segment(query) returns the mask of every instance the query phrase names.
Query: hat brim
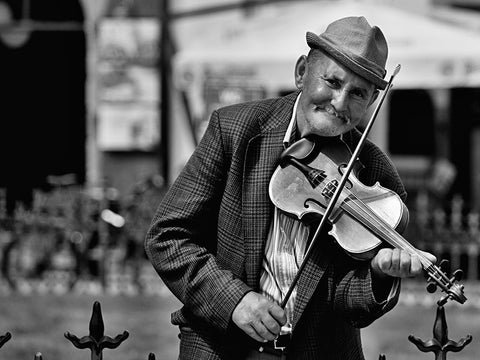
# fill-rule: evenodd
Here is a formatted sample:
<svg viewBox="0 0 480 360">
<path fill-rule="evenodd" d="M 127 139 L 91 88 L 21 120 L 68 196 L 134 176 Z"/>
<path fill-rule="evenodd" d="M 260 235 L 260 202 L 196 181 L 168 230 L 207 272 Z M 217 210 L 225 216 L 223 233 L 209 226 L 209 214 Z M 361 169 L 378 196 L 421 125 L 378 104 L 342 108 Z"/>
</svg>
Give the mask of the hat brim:
<svg viewBox="0 0 480 360">
<path fill-rule="evenodd" d="M 307 44 L 312 48 L 317 48 L 325 51 L 325 52 L 355 73 L 374 84 L 378 89 L 384 90 L 388 83 L 379 75 L 369 69 L 366 66 L 372 67 L 372 64 L 365 64 L 365 60 L 343 49 L 343 50 L 338 49 L 338 47 L 331 43 L 326 39 L 308 31 L 306 35 Z"/>
</svg>

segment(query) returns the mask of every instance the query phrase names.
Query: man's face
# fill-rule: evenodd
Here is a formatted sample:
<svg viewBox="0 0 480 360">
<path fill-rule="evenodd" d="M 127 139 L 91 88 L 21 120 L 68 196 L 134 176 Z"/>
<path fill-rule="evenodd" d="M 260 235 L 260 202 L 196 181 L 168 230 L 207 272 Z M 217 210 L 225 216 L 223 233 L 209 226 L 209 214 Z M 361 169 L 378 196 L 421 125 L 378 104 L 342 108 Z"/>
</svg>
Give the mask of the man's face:
<svg viewBox="0 0 480 360">
<path fill-rule="evenodd" d="M 297 125 L 301 136 L 312 134 L 323 136 L 336 136 L 346 132 L 358 125 L 367 109 L 375 100 L 378 93 L 373 84 L 354 73 L 328 56 L 321 54 L 307 62 L 307 58 L 303 55 L 297 62 L 295 77 L 297 88 L 302 90 L 297 111 Z"/>
</svg>

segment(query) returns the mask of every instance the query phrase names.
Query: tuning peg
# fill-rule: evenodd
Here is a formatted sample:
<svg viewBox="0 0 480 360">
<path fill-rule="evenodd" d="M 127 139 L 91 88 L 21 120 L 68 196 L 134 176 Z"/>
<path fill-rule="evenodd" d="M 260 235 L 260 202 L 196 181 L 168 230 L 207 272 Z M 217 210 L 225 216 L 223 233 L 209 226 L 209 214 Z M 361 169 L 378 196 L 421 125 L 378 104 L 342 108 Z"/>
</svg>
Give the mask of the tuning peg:
<svg viewBox="0 0 480 360">
<path fill-rule="evenodd" d="M 436 292 L 437 288 L 438 288 L 437 284 L 435 284 L 429 277 L 428 281 L 427 286 L 426 288 L 429 293 L 433 293 Z"/>
<path fill-rule="evenodd" d="M 451 278 L 449 278 L 450 270 L 450 265 L 448 260 L 441 260 L 438 266 L 433 265 L 433 269 L 427 271 L 427 284 L 426 288 L 429 293 L 434 293 L 439 286 L 445 294 L 438 302 L 439 306 L 442 306 L 450 299 L 454 300 L 462 304 L 467 300 L 463 292 L 464 286 L 455 282 L 463 279 L 463 271 L 459 269 L 451 273 Z"/>
<path fill-rule="evenodd" d="M 458 269 L 453 272 L 453 278 L 452 276 L 451 281 L 460 281 L 463 277 L 464 273 L 463 270 L 459 269 Z"/>
<path fill-rule="evenodd" d="M 445 273 L 448 273 L 450 269 L 449 270 L 450 266 L 449 260 L 443 259 L 442 259 L 439 265 L 440 269 Z"/>
</svg>

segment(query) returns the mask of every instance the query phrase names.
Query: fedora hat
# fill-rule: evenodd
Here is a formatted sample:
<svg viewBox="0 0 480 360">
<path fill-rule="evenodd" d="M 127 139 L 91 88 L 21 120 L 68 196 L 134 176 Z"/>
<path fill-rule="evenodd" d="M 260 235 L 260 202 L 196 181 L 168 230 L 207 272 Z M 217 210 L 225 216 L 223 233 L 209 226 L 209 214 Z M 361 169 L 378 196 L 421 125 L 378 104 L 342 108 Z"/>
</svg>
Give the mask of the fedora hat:
<svg viewBox="0 0 480 360">
<path fill-rule="evenodd" d="M 384 80 L 386 73 L 385 66 L 388 54 L 388 46 L 385 38 L 381 30 L 375 26 L 371 26 L 364 17 L 345 17 L 330 24 L 322 34 L 318 35 L 308 31 L 305 37 L 310 48 L 315 48 L 323 50 L 329 55 L 352 71 L 371 82 L 377 87 L 384 90 L 388 82 Z"/>
</svg>

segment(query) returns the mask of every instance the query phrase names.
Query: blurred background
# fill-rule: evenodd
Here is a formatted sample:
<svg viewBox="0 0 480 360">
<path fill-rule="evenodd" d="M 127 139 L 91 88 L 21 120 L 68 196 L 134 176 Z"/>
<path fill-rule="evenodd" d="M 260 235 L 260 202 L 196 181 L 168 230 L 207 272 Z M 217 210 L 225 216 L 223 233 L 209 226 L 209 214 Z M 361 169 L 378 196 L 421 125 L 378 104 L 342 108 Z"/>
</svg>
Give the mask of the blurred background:
<svg viewBox="0 0 480 360">
<path fill-rule="evenodd" d="M 411 222 L 404 237 L 417 246 L 450 261 L 445 271 L 463 270 L 467 301 L 464 305 L 448 304 L 445 311 L 453 341 L 472 333 L 474 342 L 451 358 L 474 359 L 480 347 L 480 263 L 479 259 L 480 229 L 480 0 L 201 0 L 0 0 L 0 174 L 0 334 L 10 331 L 14 337 L 0 349 L 2 358 L 29 358 L 39 351 L 48 359 L 85 358 L 89 354 L 75 349 L 62 335 L 67 330 L 79 336 L 87 335 L 92 305 L 96 299 L 102 304 L 106 334 L 114 336 L 128 329 L 131 337 L 112 355 L 119 359 L 146 359 L 151 351 L 159 359 L 176 359 L 178 346 L 177 329 L 170 324 L 170 313 L 180 305 L 156 275 L 144 255 L 143 240 L 156 206 L 200 140 L 212 110 L 227 104 L 287 94 L 294 90 L 293 72 L 296 59 L 309 51 L 304 38 L 307 31 L 321 33 L 330 22 L 343 16 L 362 15 L 383 30 L 389 43 L 388 78 L 397 64 L 402 66 L 369 137 L 391 156 L 407 188 Z M 398 307 L 362 332 L 366 358 L 375 359 L 383 352 L 390 360 L 428 358 L 434 355 L 420 353 L 407 339 L 409 334 L 430 340 L 439 293 L 427 294 L 425 279 L 406 279 Z"/>
</svg>

